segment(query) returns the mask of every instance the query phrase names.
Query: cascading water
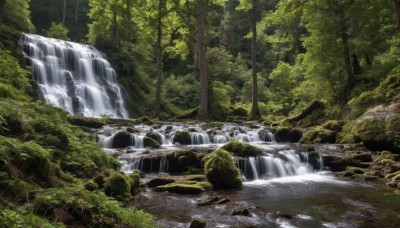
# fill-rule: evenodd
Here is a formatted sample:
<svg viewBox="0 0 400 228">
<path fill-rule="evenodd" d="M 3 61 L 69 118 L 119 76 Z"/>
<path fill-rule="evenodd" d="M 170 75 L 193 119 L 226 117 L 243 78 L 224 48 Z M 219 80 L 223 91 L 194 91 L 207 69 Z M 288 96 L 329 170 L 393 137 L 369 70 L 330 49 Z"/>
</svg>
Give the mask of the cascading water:
<svg viewBox="0 0 400 228">
<path fill-rule="evenodd" d="M 24 34 L 21 39 L 21 45 L 24 55 L 31 61 L 33 78 L 37 84 L 40 90 L 44 100 L 48 103 L 65 110 L 72 114 L 78 114 L 91 117 L 98 117 L 107 116 L 117 118 L 129 118 L 128 113 L 125 106 L 121 88 L 116 81 L 116 73 L 109 63 L 100 52 L 91 46 L 44 37 L 32 34 Z"/>
</svg>

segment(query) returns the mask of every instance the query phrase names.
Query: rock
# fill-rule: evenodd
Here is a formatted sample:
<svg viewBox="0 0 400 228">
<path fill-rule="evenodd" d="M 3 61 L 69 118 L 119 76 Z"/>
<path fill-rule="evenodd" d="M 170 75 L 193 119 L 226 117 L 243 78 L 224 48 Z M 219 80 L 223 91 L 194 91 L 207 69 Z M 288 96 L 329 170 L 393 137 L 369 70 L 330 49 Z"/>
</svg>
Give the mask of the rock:
<svg viewBox="0 0 400 228">
<path fill-rule="evenodd" d="M 348 156 L 353 159 L 361 162 L 372 162 L 373 160 L 371 154 L 371 152 L 367 152 L 359 151 L 360 152 L 356 151 L 358 152 L 351 152 Z"/>
<path fill-rule="evenodd" d="M 119 131 L 119 132 L 115 134 L 112 143 L 112 148 L 124 148 L 130 146 L 131 146 L 131 135 L 129 132 L 125 131 Z"/>
<path fill-rule="evenodd" d="M 283 213 L 278 211 L 274 216 L 274 217 L 278 218 L 293 219 L 294 217 L 294 216 L 287 213 Z"/>
<path fill-rule="evenodd" d="M 174 182 L 176 181 L 172 179 L 164 178 L 158 177 L 160 178 L 155 178 L 146 183 L 146 184 L 148 187 L 153 188 L 163 185 L 166 185 Z"/>
<path fill-rule="evenodd" d="M 226 198 L 224 198 L 220 199 L 220 200 L 215 203 L 217 204 L 222 204 L 230 202 L 230 200 Z"/>
<path fill-rule="evenodd" d="M 100 119 L 87 117 L 74 115 L 75 116 L 69 115 L 67 118 L 67 120 L 70 124 L 84 127 L 93 128 L 100 128 L 102 127 L 106 124 L 104 120 Z"/>
<path fill-rule="evenodd" d="M 231 214 L 234 216 L 238 216 L 236 215 L 243 216 L 251 217 L 251 212 L 247 209 L 238 209 L 240 210 L 236 210 Z"/>
<path fill-rule="evenodd" d="M 319 127 L 317 127 L 307 131 L 301 138 L 300 141 L 300 143 L 334 143 L 336 140 L 336 132 Z"/>
<path fill-rule="evenodd" d="M 363 174 L 366 172 L 362 169 L 357 167 L 346 167 L 346 170 L 343 176 L 347 177 L 351 177 L 357 174 Z"/>
<path fill-rule="evenodd" d="M 127 132 L 136 134 L 139 133 L 140 133 L 140 131 L 134 128 L 130 127 L 129 126 L 126 130 Z"/>
<path fill-rule="evenodd" d="M 113 173 L 106 181 L 104 186 L 106 194 L 112 196 L 121 196 L 124 198 L 129 198 L 131 195 L 131 187 L 129 179 L 124 174 L 118 173 Z"/>
<path fill-rule="evenodd" d="M 181 173 L 189 170 L 190 167 L 198 168 L 202 167 L 201 163 L 201 159 L 195 152 L 191 151 L 175 151 L 177 152 L 172 152 L 166 155 L 169 166 L 169 172 L 174 173 Z"/>
<path fill-rule="evenodd" d="M 303 134 L 301 130 L 296 128 L 286 127 L 281 127 L 276 130 L 276 132 L 277 140 L 280 142 L 291 142 L 296 143 L 299 141 Z"/>
<path fill-rule="evenodd" d="M 146 134 L 146 138 L 147 137 L 151 138 L 156 141 L 161 145 L 162 143 L 162 137 L 157 133 L 153 132 L 149 132 Z"/>
<path fill-rule="evenodd" d="M 248 113 L 246 109 L 242 107 L 238 107 L 234 109 L 233 109 L 231 113 L 231 115 L 236 116 L 243 117 L 247 117 L 248 115 Z"/>
<path fill-rule="evenodd" d="M 326 155 L 321 156 L 323 157 L 324 165 L 329 167 L 333 172 L 343 171 L 347 168 L 345 167 L 353 164 L 352 159 L 347 158 L 347 157 L 342 156 Z"/>
<path fill-rule="evenodd" d="M 222 149 L 215 150 L 210 156 L 204 159 L 205 163 L 204 167 L 205 173 L 208 179 L 213 185 L 216 188 L 238 188 L 242 186 L 242 181 L 239 169 L 235 165 L 232 156 L 226 151 Z"/>
<path fill-rule="evenodd" d="M 178 143 L 182 145 L 190 145 L 191 143 L 191 141 L 189 133 L 187 131 L 181 132 L 183 131 L 177 131 L 174 135 L 173 140 L 173 144 Z"/>
<path fill-rule="evenodd" d="M 205 228 L 206 226 L 206 222 L 203 221 L 198 219 L 194 219 L 191 223 L 189 228 Z"/>
<path fill-rule="evenodd" d="M 222 149 L 227 151 L 237 156 L 242 157 L 257 156 L 262 154 L 262 152 L 259 148 L 255 147 L 243 142 L 239 141 L 235 139 L 228 143 L 223 146 Z"/>
<path fill-rule="evenodd" d="M 146 136 L 143 139 L 144 146 L 147 147 L 156 148 L 160 148 L 160 143 L 159 143 L 155 140 Z"/>
<path fill-rule="evenodd" d="M 340 132 L 342 130 L 343 124 L 342 122 L 334 120 L 330 120 L 326 122 L 322 125 L 323 130 L 324 129 L 330 130 L 336 132 Z"/>
<path fill-rule="evenodd" d="M 206 199 L 202 200 L 197 203 L 198 206 L 205 206 L 210 205 L 219 200 L 219 197 L 215 196 L 214 197 L 210 197 Z"/>
<path fill-rule="evenodd" d="M 199 194 L 205 191 L 210 190 L 212 189 L 212 185 L 210 183 L 206 182 L 185 182 L 181 183 L 172 183 L 165 185 L 159 186 L 154 189 L 156 191 L 162 192 L 167 191 L 171 193 L 186 195 L 197 194 Z"/>
</svg>

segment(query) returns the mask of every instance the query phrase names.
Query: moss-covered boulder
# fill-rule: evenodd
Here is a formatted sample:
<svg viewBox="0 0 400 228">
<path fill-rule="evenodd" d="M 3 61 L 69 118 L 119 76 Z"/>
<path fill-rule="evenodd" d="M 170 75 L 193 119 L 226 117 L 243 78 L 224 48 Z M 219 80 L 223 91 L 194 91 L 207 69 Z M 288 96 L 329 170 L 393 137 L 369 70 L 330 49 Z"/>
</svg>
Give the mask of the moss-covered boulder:
<svg viewBox="0 0 400 228">
<path fill-rule="evenodd" d="M 70 115 L 67 117 L 67 121 L 71 124 L 83 127 L 94 128 L 102 128 L 106 123 L 104 119 L 93 118 L 81 116 L 74 115 Z"/>
<path fill-rule="evenodd" d="M 352 177 L 356 175 L 364 174 L 365 172 L 365 170 L 361 168 L 357 167 L 347 167 L 344 174 L 345 177 Z"/>
<path fill-rule="evenodd" d="M 161 135 L 157 134 L 159 133 L 153 132 L 149 132 L 146 134 L 146 138 L 147 137 L 151 138 L 156 141 L 161 145 L 162 143 L 162 139 Z"/>
<path fill-rule="evenodd" d="M 372 119 L 366 119 L 357 123 L 353 128 L 353 134 L 356 142 L 362 142 L 368 149 L 375 150 L 393 150 L 393 146 L 389 139 L 386 135 L 384 125 L 385 127 L 385 121 L 381 119 L 370 118 Z"/>
<path fill-rule="evenodd" d="M 300 143 L 334 143 L 336 140 L 336 132 L 319 127 L 317 127 L 307 131 L 302 137 L 300 140 Z"/>
<path fill-rule="evenodd" d="M 118 131 L 114 136 L 112 143 L 112 148 L 125 148 L 129 146 L 131 146 L 131 135 L 129 132 L 125 131 Z"/>
<path fill-rule="evenodd" d="M 167 156 L 167 161 L 169 165 L 169 172 L 174 173 L 181 173 L 187 171 L 191 168 L 201 168 L 202 166 L 201 164 L 202 156 L 204 156 L 193 151 L 176 151 L 174 152 L 170 152 Z"/>
<path fill-rule="evenodd" d="M 104 188 L 107 195 L 114 196 L 119 196 L 125 198 L 129 198 L 131 195 L 131 182 L 128 177 L 123 174 L 115 172 L 106 180 Z"/>
<path fill-rule="evenodd" d="M 246 117 L 248 116 L 248 114 L 247 110 L 243 107 L 238 107 L 234 109 L 233 109 L 231 113 L 231 115 L 235 116 Z"/>
<path fill-rule="evenodd" d="M 243 157 L 258 156 L 262 154 L 262 151 L 258 148 L 238 140 L 232 140 L 232 141 L 226 144 L 221 148 L 235 155 L 236 156 Z"/>
<path fill-rule="evenodd" d="M 137 129 L 133 127 L 128 127 L 126 130 L 127 132 L 135 134 L 139 133 L 141 132 Z"/>
<path fill-rule="evenodd" d="M 326 122 L 322 125 L 323 130 L 324 129 L 330 130 L 336 132 L 340 132 L 342 130 L 343 124 L 341 121 L 334 120 L 330 120 Z"/>
<path fill-rule="evenodd" d="M 156 148 L 160 148 L 160 146 L 161 146 L 159 142 L 149 137 L 145 136 L 143 139 L 144 146 L 147 147 Z"/>
<path fill-rule="evenodd" d="M 191 139 L 189 133 L 190 132 L 184 131 L 177 131 L 174 135 L 173 140 L 173 144 L 178 143 L 182 145 L 190 145 L 191 143 Z"/>
<path fill-rule="evenodd" d="M 186 181 L 188 182 L 176 183 L 171 183 L 166 185 L 162 185 L 155 188 L 154 190 L 157 191 L 162 192 L 167 191 L 171 193 L 187 195 L 195 194 L 199 194 L 201 193 L 212 189 L 212 185 L 208 182 L 198 182 L 192 181 L 194 182 Z"/>
<path fill-rule="evenodd" d="M 176 181 L 173 179 L 158 177 L 159 178 L 155 178 L 146 183 L 146 184 L 148 187 L 153 188 L 163 185 L 167 185 L 168 184 L 173 183 Z"/>
<path fill-rule="evenodd" d="M 280 142 L 291 142 L 296 143 L 299 141 L 303 134 L 301 130 L 297 128 L 287 127 L 281 127 L 276 130 L 276 132 L 277 140 Z"/>
<path fill-rule="evenodd" d="M 205 173 L 208 179 L 213 185 L 216 188 L 238 188 L 242 186 L 242 181 L 239 169 L 235 165 L 232 157 L 229 152 L 228 152 L 223 149 L 218 149 L 212 153 L 204 159 L 205 163 L 204 167 Z"/>
</svg>

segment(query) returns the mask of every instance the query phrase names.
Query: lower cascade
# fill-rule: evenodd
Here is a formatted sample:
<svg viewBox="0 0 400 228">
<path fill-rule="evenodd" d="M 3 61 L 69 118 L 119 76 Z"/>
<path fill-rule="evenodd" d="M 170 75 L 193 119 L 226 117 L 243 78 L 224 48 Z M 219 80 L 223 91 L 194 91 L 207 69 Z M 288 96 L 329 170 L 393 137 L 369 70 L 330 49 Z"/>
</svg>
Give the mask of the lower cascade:
<svg viewBox="0 0 400 228">
<path fill-rule="evenodd" d="M 117 84 L 115 71 L 104 57 L 104 55 L 93 47 L 86 45 L 54 39 L 32 34 L 24 34 L 20 41 L 22 52 L 31 61 L 33 80 L 36 82 L 39 89 L 45 102 L 65 110 L 72 114 L 77 114 L 92 117 L 100 117 L 129 118 L 128 113 L 125 107 L 122 88 Z"/>
</svg>

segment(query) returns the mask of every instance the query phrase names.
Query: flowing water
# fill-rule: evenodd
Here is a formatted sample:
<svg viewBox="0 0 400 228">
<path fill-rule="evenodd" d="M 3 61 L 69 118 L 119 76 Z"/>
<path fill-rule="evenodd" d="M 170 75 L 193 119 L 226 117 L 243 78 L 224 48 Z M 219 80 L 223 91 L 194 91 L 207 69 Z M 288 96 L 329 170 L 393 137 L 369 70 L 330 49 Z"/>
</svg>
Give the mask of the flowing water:
<svg viewBox="0 0 400 228">
<path fill-rule="evenodd" d="M 45 102 L 65 110 L 72 114 L 77 114 L 92 117 L 100 117 L 104 116 L 118 118 L 128 118 L 128 113 L 125 107 L 122 88 L 116 81 L 116 73 L 102 53 L 91 46 L 44 37 L 32 34 L 24 34 L 21 39 L 21 48 L 24 54 L 31 61 L 33 80 L 36 82 L 39 89 Z"/>
<path fill-rule="evenodd" d="M 186 227 L 195 217 L 206 221 L 208 227 L 340 227 L 400 227 L 400 197 L 394 194 L 381 183 L 364 182 L 336 177 L 324 167 L 322 159 L 313 164 L 309 163 L 308 153 L 295 144 L 281 143 L 267 127 L 259 125 L 250 127 L 233 124 L 226 124 L 221 127 L 203 129 L 200 124 L 190 125 L 175 123 L 162 126 L 109 126 L 99 131 L 99 141 L 110 154 L 120 150 L 118 158 L 122 164 L 121 171 L 129 173 L 135 170 L 146 170 L 147 176 L 146 181 L 156 176 L 163 176 L 168 175 L 170 169 L 166 155 L 172 151 L 183 150 L 206 150 L 211 151 L 234 139 L 241 140 L 259 148 L 264 152 L 261 156 L 245 158 L 234 157 L 235 163 L 241 171 L 244 182 L 242 189 L 227 191 L 214 191 L 192 196 L 186 196 L 155 192 L 149 189 L 136 197 L 135 206 L 153 214 L 160 227 Z M 127 148 L 119 149 L 111 147 L 116 134 L 122 131 L 126 132 L 129 127 L 135 129 L 135 133 L 129 133 L 131 137 L 136 137 Z M 160 149 L 144 148 L 143 139 L 148 132 L 154 132 L 160 135 L 162 139 L 162 145 Z M 203 207 L 197 206 L 197 202 L 216 195 L 230 199 L 230 203 L 212 205 Z M 173 145 L 173 137 L 177 131 L 189 131 L 190 145 Z M 251 212 L 251 217 L 230 215 L 234 210 L 248 208 Z M 322 150 L 332 154 L 338 149 L 333 146 L 321 146 Z M 144 159 L 151 157 L 150 167 L 144 168 Z M 277 213 L 290 216 L 276 216 Z"/>
</svg>

